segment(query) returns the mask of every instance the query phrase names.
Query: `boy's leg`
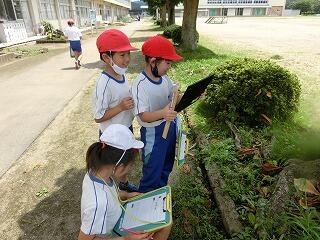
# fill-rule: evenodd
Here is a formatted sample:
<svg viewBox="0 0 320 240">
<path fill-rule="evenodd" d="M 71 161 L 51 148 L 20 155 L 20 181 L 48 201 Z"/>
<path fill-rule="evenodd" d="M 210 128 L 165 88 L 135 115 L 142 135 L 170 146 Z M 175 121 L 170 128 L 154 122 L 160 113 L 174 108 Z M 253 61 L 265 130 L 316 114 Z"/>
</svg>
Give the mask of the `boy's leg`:
<svg viewBox="0 0 320 240">
<path fill-rule="evenodd" d="M 167 140 L 162 138 L 162 132 L 164 124 L 159 125 L 161 126 L 145 128 L 143 126 L 141 129 L 141 140 L 145 143 L 145 147 L 143 148 L 142 155 L 143 165 L 142 174 L 142 178 L 140 181 L 139 192 L 147 192 L 159 188 L 160 181 L 167 149 Z"/>
<path fill-rule="evenodd" d="M 161 175 L 160 187 L 166 186 L 168 181 L 168 179 L 173 167 L 175 159 L 176 141 L 176 124 L 175 122 L 171 122 L 169 131 L 168 132 L 167 141 L 168 139 L 168 145 L 164 163 L 164 166 Z"/>
</svg>

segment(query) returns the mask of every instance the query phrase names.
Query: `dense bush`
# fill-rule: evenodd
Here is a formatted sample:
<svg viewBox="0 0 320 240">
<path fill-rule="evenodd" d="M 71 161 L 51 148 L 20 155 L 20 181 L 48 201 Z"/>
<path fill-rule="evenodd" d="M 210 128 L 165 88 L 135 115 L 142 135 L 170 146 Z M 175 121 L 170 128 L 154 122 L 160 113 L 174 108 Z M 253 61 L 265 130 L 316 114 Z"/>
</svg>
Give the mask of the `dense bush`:
<svg viewBox="0 0 320 240">
<path fill-rule="evenodd" d="M 52 24 L 48 22 L 44 21 L 42 21 L 41 24 L 43 25 L 45 33 L 47 36 L 47 40 L 64 40 L 64 35 L 62 31 L 58 29 L 54 30 L 54 28 Z"/>
<path fill-rule="evenodd" d="M 182 36 L 181 38 L 182 32 L 182 27 L 178 25 L 173 24 L 165 28 L 163 35 L 167 38 L 171 38 L 174 43 L 177 44 L 181 44 L 182 40 Z M 196 32 L 196 36 L 197 42 L 199 39 L 199 34 L 200 33 Z"/>
<path fill-rule="evenodd" d="M 228 120 L 232 122 L 243 123 L 250 125 L 259 125 L 265 122 L 270 122 L 275 119 L 280 120 L 284 120 L 291 117 L 293 112 L 297 110 L 301 90 L 298 78 L 282 67 L 268 60 L 259 60 L 247 58 L 243 59 L 236 59 L 228 61 L 216 68 L 213 73 L 213 82 L 208 88 L 205 103 L 209 104 L 211 112 L 219 119 L 223 121 Z"/>
<path fill-rule="evenodd" d="M 180 26 L 175 24 L 171 24 L 173 25 L 167 26 L 164 30 L 163 35 L 167 38 L 172 38 L 173 32 L 179 30 L 177 29 L 182 27 Z"/>
</svg>

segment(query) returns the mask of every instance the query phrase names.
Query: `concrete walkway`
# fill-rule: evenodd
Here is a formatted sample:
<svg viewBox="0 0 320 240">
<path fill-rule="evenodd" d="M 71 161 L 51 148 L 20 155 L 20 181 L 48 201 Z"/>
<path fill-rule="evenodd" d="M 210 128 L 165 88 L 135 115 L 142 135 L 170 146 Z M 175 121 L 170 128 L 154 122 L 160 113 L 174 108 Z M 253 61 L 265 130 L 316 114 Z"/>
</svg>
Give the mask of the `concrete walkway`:
<svg viewBox="0 0 320 240">
<path fill-rule="evenodd" d="M 14 63 L 0 68 L 0 139 L 0 177 L 4 174 L 17 159 L 67 104 L 83 87 L 87 81 L 95 75 L 98 71 L 100 60 L 95 44 L 96 37 L 83 42 L 83 67 L 79 70 L 74 70 L 74 62 L 69 56 L 69 51 L 50 57 L 39 56 Z M 134 22 L 118 29 L 123 30 L 129 37 L 138 29 L 142 22 Z"/>
</svg>

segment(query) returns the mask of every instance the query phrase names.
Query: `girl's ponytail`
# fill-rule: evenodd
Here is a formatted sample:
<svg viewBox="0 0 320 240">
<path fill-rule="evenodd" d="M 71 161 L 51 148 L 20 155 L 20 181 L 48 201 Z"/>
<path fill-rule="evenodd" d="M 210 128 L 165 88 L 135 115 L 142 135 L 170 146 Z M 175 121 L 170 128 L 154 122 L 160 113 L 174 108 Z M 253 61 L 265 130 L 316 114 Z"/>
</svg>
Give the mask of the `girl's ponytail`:
<svg viewBox="0 0 320 240">
<path fill-rule="evenodd" d="M 99 160 L 101 157 L 102 143 L 98 142 L 94 142 L 88 149 L 86 155 L 86 167 L 88 172 L 90 169 L 94 171 L 98 170 L 99 166 Z"/>
</svg>

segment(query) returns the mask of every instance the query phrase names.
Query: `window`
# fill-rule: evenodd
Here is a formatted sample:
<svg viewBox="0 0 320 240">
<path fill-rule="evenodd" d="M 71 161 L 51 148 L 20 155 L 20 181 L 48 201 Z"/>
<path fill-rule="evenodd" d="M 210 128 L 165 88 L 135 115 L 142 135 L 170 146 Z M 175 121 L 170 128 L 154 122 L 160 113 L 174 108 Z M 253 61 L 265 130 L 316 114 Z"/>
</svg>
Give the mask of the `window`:
<svg viewBox="0 0 320 240">
<path fill-rule="evenodd" d="M 0 12 L 0 18 L 2 18 L 8 20 L 16 20 L 16 16 L 14 10 L 13 5 L 11 0 L 0 0 L 0 7 L 1 5 Z"/>
<path fill-rule="evenodd" d="M 223 16 L 227 16 L 228 14 L 228 8 L 223 8 L 222 10 L 222 14 Z"/>
<path fill-rule="evenodd" d="M 237 0 L 223 0 L 223 4 L 236 4 L 237 2 Z"/>
<path fill-rule="evenodd" d="M 241 4 L 252 4 L 253 2 L 253 0 L 238 0 L 238 3 Z"/>
<path fill-rule="evenodd" d="M 210 4 L 221 4 L 222 0 L 208 0 L 207 3 Z"/>
<path fill-rule="evenodd" d="M 265 4 L 263 3 L 268 3 L 268 0 L 254 0 L 254 3 L 260 3 Z"/>
<path fill-rule="evenodd" d="M 243 8 L 237 8 L 236 11 L 236 15 L 239 16 L 243 16 Z"/>
<path fill-rule="evenodd" d="M 71 9 L 70 5 L 69 0 L 59 0 L 60 12 L 60 13 L 62 19 L 66 19 L 71 18 Z"/>
<path fill-rule="evenodd" d="M 54 0 L 40 0 L 40 15 L 43 20 L 48 19 L 52 20 L 53 19 L 57 19 L 56 14 L 54 2 Z"/>
</svg>

